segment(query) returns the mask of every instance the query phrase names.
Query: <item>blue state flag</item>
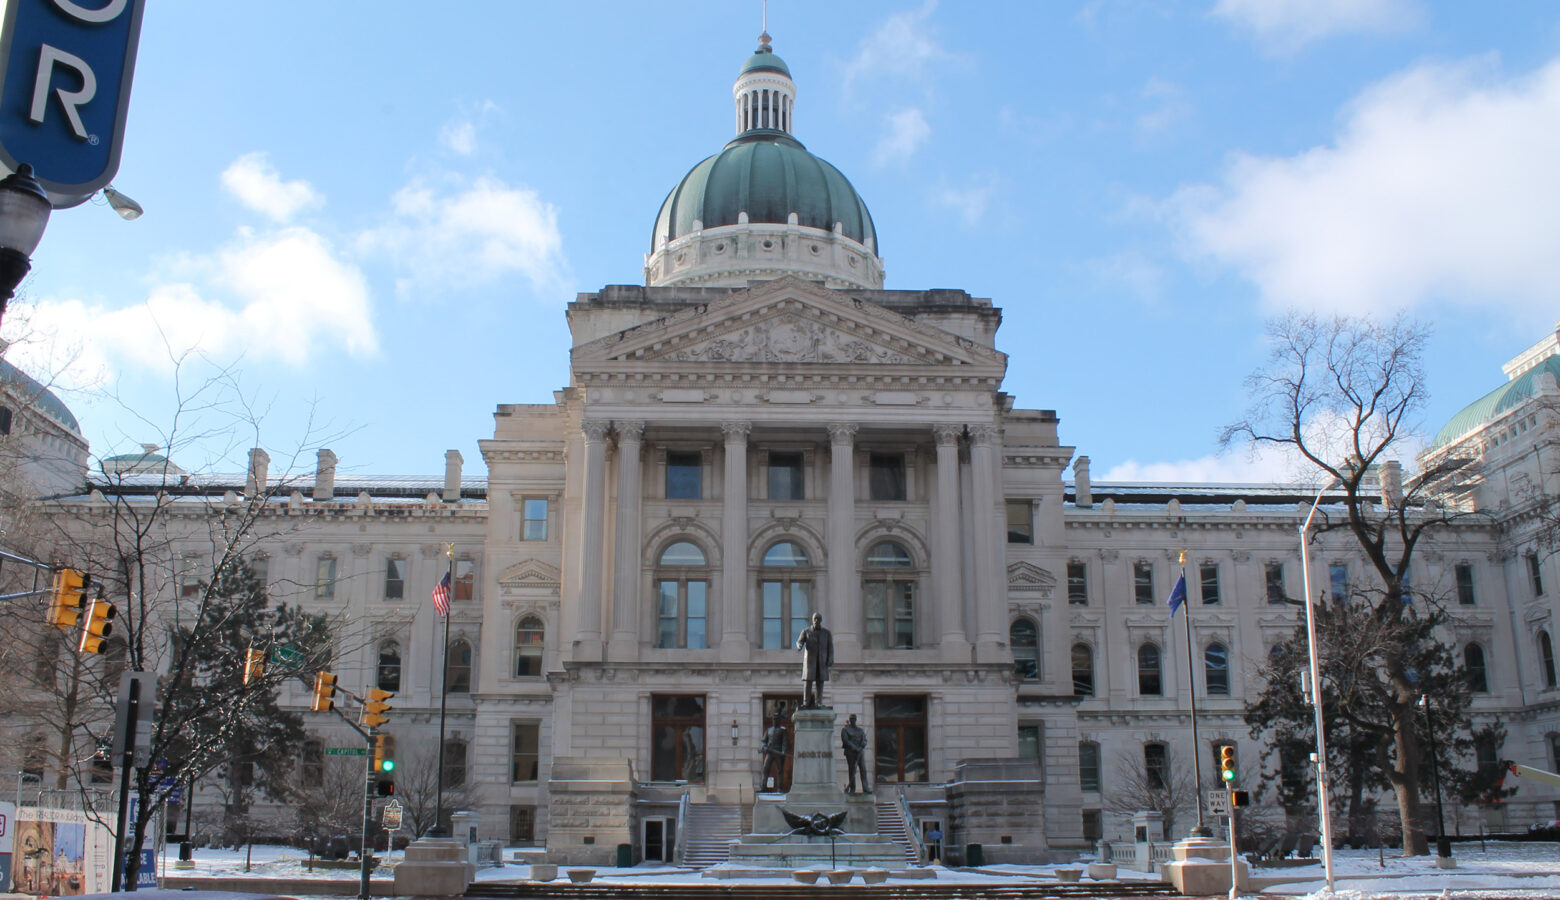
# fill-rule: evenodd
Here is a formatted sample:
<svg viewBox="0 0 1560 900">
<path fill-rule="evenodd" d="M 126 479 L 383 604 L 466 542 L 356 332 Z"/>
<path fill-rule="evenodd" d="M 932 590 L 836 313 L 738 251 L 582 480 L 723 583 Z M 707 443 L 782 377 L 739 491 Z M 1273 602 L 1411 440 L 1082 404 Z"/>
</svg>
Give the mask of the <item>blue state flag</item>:
<svg viewBox="0 0 1560 900">
<path fill-rule="evenodd" d="M 1170 594 L 1167 602 L 1173 618 L 1181 605 L 1185 603 L 1187 595 L 1186 592 L 1186 581 L 1184 571 L 1178 579 Z"/>
</svg>

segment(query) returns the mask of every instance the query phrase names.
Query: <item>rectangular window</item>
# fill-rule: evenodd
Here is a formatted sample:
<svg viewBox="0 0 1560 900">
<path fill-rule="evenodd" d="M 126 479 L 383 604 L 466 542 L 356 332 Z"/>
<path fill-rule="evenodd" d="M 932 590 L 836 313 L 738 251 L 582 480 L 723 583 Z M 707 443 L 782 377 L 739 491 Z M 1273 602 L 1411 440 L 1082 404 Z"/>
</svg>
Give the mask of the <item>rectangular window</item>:
<svg viewBox="0 0 1560 900">
<path fill-rule="evenodd" d="M 322 557 L 317 562 L 315 592 L 315 599 L 323 601 L 334 600 L 337 567 L 335 559 L 330 557 Z"/>
<path fill-rule="evenodd" d="M 1035 760 L 1040 766 L 1040 782 L 1044 783 L 1043 736 L 1043 726 L 1038 723 L 1018 726 L 1018 754 L 1021 758 Z"/>
<path fill-rule="evenodd" d="M 702 495 L 702 454 L 696 451 L 690 452 L 681 452 L 673 451 L 666 454 L 665 495 L 667 499 L 700 499 Z"/>
<path fill-rule="evenodd" d="M 663 580 L 658 583 L 658 611 L 657 648 L 703 649 L 707 647 L 707 582 L 700 580 Z"/>
<path fill-rule="evenodd" d="M 466 559 L 456 559 L 455 564 L 455 572 L 453 600 L 459 602 L 469 602 L 474 599 L 475 571 L 476 565 L 474 560 Z"/>
<path fill-rule="evenodd" d="M 384 587 L 384 600 L 389 601 L 399 601 L 404 599 L 406 568 L 406 560 L 391 558 L 386 560 Z"/>
<path fill-rule="evenodd" d="M 1079 769 L 1080 789 L 1085 792 L 1099 793 L 1101 789 L 1100 746 L 1096 743 L 1087 741 L 1079 743 Z"/>
<path fill-rule="evenodd" d="M 875 783 L 927 782 L 928 778 L 927 747 L 926 702 L 925 697 L 879 696 L 874 701 L 875 749 Z"/>
<path fill-rule="evenodd" d="M 1203 605 L 1220 605 L 1221 597 L 1218 564 L 1211 562 L 1202 562 L 1199 567 L 1201 591 L 1201 598 Z"/>
<path fill-rule="evenodd" d="M 906 475 L 904 453 L 872 453 L 869 457 L 869 498 L 874 501 L 902 501 L 906 499 Z"/>
<path fill-rule="evenodd" d="M 766 580 L 760 583 L 762 610 L 762 648 L 767 649 L 793 649 L 795 640 L 806 629 L 812 612 L 811 595 L 812 581 Z"/>
<path fill-rule="evenodd" d="M 705 775 L 705 697 L 701 695 L 651 695 L 652 734 L 651 777 L 652 781 L 703 783 Z"/>
<path fill-rule="evenodd" d="M 1102 821 L 1102 811 L 1098 809 L 1084 809 L 1082 813 L 1082 827 L 1084 840 L 1092 845 L 1103 838 Z"/>
<path fill-rule="evenodd" d="M 197 556 L 187 556 L 182 558 L 180 562 L 179 585 L 179 597 L 184 598 L 190 598 L 199 597 L 202 589 L 201 582 L 201 559 Z"/>
<path fill-rule="evenodd" d="M 1283 604 L 1287 602 L 1284 581 L 1284 568 L 1282 562 L 1268 562 L 1265 567 L 1265 583 L 1267 600 L 1269 604 Z"/>
<path fill-rule="evenodd" d="M 1544 589 L 1540 561 L 1536 553 L 1528 553 L 1526 557 L 1531 586 L 1534 596 L 1544 596 Z"/>
<path fill-rule="evenodd" d="M 1027 500 L 1010 500 L 1006 502 L 1007 526 L 1007 542 L 1011 544 L 1034 544 L 1033 534 L 1032 503 Z"/>
<path fill-rule="evenodd" d="M 1154 603 L 1153 567 L 1152 563 L 1141 561 L 1133 564 L 1134 594 L 1136 603 L 1150 605 Z"/>
<path fill-rule="evenodd" d="M 509 835 L 511 844 L 528 845 L 535 843 L 535 808 L 531 806 L 517 806 L 510 806 L 509 816 L 510 822 Z"/>
<path fill-rule="evenodd" d="M 468 743 L 463 740 L 451 738 L 445 740 L 443 758 L 443 783 L 445 787 L 458 788 L 464 787 L 466 783 L 468 763 Z"/>
<path fill-rule="evenodd" d="M 894 581 L 867 581 L 864 586 L 865 628 L 865 646 L 871 649 L 911 649 L 914 645 L 914 622 L 913 609 L 914 583 Z"/>
<path fill-rule="evenodd" d="M 1332 563 L 1329 567 L 1329 579 L 1331 595 L 1334 601 L 1340 601 L 1347 600 L 1349 596 L 1349 582 L 1347 565 L 1340 563 Z"/>
<path fill-rule="evenodd" d="M 549 500 L 542 498 L 527 498 L 522 501 L 521 541 L 546 541 L 548 536 Z"/>
<path fill-rule="evenodd" d="M 1459 564 L 1454 567 L 1458 600 L 1461 605 L 1475 605 L 1476 601 L 1474 582 L 1474 574 L 1472 564 Z"/>
<path fill-rule="evenodd" d="M 1088 597 L 1087 565 L 1082 562 L 1069 562 L 1067 566 L 1067 579 L 1068 601 L 1070 605 L 1088 605 Z"/>
<path fill-rule="evenodd" d="M 1150 743 L 1144 745 L 1144 766 L 1145 786 L 1151 790 L 1165 790 L 1169 782 L 1168 757 L 1168 749 L 1166 745 L 1161 743 Z"/>
<path fill-rule="evenodd" d="M 538 781 L 539 759 L 539 740 L 540 726 L 538 722 L 512 722 L 512 760 L 511 779 L 512 783 L 532 783 Z"/>
<path fill-rule="evenodd" d="M 799 452 L 772 452 L 768 454 L 767 476 L 768 498 L 772 500 L 804 500 L 804 485 L 803 454 Z"/>
<path fill-rule="evenodd" d="M 263 556 L 248 560 L 247 563 L 262 593 L 269 597 L 269 559 Z"/>
</svg>

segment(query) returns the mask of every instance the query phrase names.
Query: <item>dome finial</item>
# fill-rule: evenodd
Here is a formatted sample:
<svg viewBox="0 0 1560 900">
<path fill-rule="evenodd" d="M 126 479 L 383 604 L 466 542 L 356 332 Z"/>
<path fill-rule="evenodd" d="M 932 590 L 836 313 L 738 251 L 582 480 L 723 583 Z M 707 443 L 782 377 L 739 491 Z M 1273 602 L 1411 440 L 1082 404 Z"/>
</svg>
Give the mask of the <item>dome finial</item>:
<svg viewBox="0 0 1560 900">
<path fill-rule="evenodd" d="M 773 40 L 767 31 L 767 0 L 762 0 L 761 34 L 759 37 L 759 46 L 757 52 L 772 52 L 771 41 Z"/>
</svg>

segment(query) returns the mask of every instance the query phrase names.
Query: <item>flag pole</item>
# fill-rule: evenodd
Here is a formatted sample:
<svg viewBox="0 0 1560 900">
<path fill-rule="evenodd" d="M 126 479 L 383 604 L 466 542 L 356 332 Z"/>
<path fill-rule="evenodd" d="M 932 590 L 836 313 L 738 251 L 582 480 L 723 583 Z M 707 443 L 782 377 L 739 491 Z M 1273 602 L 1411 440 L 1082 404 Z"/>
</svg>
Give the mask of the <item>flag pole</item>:
<svg viewBox="0 0 1560 900">
<path fill-rule="evenodd" d="M 1193 800 L 1196 807 L 1197 823 L 1190 835 L 1197 837 L 1212 837 L 1212 831 L 1204 824 L 1204 806 L 1202 798 L 1201 747 L 1198 731 L 1194 660 L 1195 654 L 1191 626 L 1191 608 L 1189 600 L 1183 599 L 1181 605 L 1187 609 L 1184 619 L 1187 652 L 1186 661 L 1188 676 L 1188 690 L 1190 701 L 1194 772 L 1194 786 Z M 1186 575 L 1185 561 L 1187 552 L 1182 549 L 1179 553 L 1180 575 L 1183 593 Z"/>
<path fill-rule="evenodd" d="M 443 824 L 444 764 L 447 697 L 447 660 L 449 641 L 450 614 L 447 606 L 443 614 L 443 644 L 440 663 L 440 698 L 439 737 L 437 758 L 436 809 L 434 825 L 429 833 L 441 838 L 449 835 Z M 449 587 L 449 601 L 453 600 L 455 588 L 454 575 L 453 543 L 446 543 L 447 569 L 446 577 Z"/>
</svg>

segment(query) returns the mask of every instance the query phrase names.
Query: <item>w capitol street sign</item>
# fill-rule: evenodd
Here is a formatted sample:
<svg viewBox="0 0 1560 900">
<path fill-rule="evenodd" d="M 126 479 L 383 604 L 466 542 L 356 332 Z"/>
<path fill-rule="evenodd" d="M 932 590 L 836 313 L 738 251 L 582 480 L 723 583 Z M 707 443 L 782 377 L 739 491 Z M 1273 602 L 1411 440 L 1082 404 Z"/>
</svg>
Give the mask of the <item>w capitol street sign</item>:
<svg viewBox="0 0 1560 900">
<path fill-rule="evenodd" d="M 56 207 L 74 205 L 111 181 L 119 164 L 144 0 L 9 0 L 0 39 L 0 57 L 4 61 L 0 76 L 0 161 L 13 170 L 22 163 L 29 163 Z"/>
</svg>

